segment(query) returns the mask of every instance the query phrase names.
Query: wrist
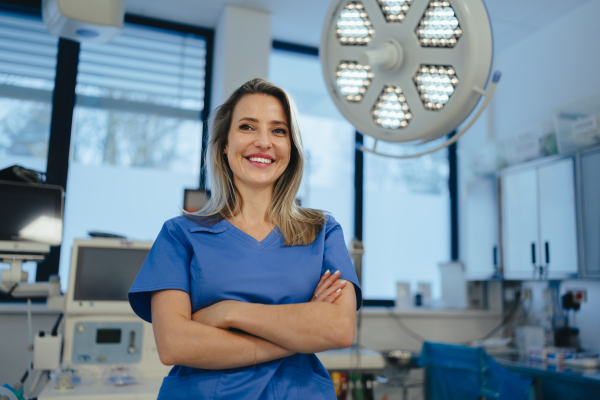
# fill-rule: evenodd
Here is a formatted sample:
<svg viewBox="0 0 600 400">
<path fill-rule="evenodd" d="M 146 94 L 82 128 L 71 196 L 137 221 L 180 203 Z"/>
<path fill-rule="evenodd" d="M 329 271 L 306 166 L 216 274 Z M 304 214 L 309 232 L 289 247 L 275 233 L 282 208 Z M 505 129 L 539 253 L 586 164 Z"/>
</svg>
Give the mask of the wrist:
<svg viewBox="0 0 600 400">
<path fill-rule="evenodd" d="M 240 308 L 242 308 L 246 303 L 231 300 L 227 302 L 227 306 L 226 311 L 224 317 L 227 328 L 237 328 L 237 324 L 239 319 L 240 312 Z"/>
</svg>

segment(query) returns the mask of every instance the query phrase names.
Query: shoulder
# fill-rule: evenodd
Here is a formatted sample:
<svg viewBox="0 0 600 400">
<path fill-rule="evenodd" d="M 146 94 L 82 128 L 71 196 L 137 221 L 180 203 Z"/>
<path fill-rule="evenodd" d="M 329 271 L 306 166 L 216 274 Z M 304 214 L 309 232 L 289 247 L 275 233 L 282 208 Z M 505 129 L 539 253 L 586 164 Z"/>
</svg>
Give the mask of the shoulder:
<svg viewBox="0 0 600 400">
<path fill-rule="evenodd" d="M 331 238 L 331 236 L 342 232 L 342 227 L 331 214 L 325 212 L 323 215 L 325 220 L 321 229 L 319 233 L 319 237 L 323 240 L 326 241 Z"/>
<path fill-rule="evenodd" d="M 335 229 L 340 229 L 341 231 L 341 226 L 335 219 L 331 214 L 326 213 L 325 216 L 325 223 L 323 229 L 324 230 L 326 234 L 330 232 Z"/>
</svg>

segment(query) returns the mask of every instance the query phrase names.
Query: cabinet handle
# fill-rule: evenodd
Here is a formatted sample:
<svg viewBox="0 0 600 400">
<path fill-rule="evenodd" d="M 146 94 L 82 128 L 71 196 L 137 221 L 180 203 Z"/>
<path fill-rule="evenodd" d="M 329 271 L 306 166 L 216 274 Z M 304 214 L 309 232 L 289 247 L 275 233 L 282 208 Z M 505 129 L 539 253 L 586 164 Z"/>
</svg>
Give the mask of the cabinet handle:
<svg viewBox="0 0 600 400">
<path fill-rule="evenodd" d="M 532 262 L 532 264 L 536 265 L 535 245 L 535 243 L 532 243 L 531 246 Z"/>
<path fill-rule="evenodd" d="M 546 264 L 548 264 L 550 263 L 549 258 L 549 242 L 545 242 L 545 252 Z"/>
<path fill-rule="evenodd" d="M 496 268 L 498 266 L 497 257 L 497 246 L 494 246 L 493 249 L 493 264 Z"/>
</svg>

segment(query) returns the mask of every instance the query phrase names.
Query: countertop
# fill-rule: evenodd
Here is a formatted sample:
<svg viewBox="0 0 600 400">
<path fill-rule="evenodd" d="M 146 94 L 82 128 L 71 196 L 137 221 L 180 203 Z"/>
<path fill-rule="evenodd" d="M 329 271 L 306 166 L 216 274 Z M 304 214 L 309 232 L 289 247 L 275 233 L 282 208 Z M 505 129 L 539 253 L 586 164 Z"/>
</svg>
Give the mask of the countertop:
<svg viewBox="0 0 600 400">
<path fill-rule="evenodd" d="M 508 368 L 514 372 L 521 372 L 539 376 L 543 378 L 558 379 L 565 379 L 579 381 L 594 385 L 600 387 L 600 369 L 596 368 L 580 368 L 561 365 L 558 366 L 545 363 L 534 362 L 517 358 L 519 357 L 504 355 L 498 355 L 493 358 L 501 365 Z"/>
</svg>

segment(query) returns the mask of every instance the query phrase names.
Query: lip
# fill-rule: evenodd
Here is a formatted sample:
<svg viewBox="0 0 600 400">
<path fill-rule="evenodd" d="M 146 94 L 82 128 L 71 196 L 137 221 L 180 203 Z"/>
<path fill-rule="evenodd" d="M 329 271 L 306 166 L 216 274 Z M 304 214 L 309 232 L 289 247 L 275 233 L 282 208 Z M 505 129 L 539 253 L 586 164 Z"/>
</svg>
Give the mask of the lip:
<svg viewBox="0 0 600 400">
<path fill-rule="evenodd" d="M 263 153 L 253 153 L 251 154 L 244 157 L 244 158 L 248 159 L 253 157 L 264 158 L 269 159 L 275 161 L 275 159 L 273 156 Z"/>
<path fill-rule="evenodd" d="M 268 168 L 275 164 L 275 159 L 271 156 L 267 154 L 261 153 L 254 153 L 244 157 L 249 163 L 255 167 L 260 168 Z M 273 160 L 273 162 L 266 164 L 258 162 L 251 161 L 250 158 L 255 158 L 253 157 L 262 158 Z"/>
</svg>

